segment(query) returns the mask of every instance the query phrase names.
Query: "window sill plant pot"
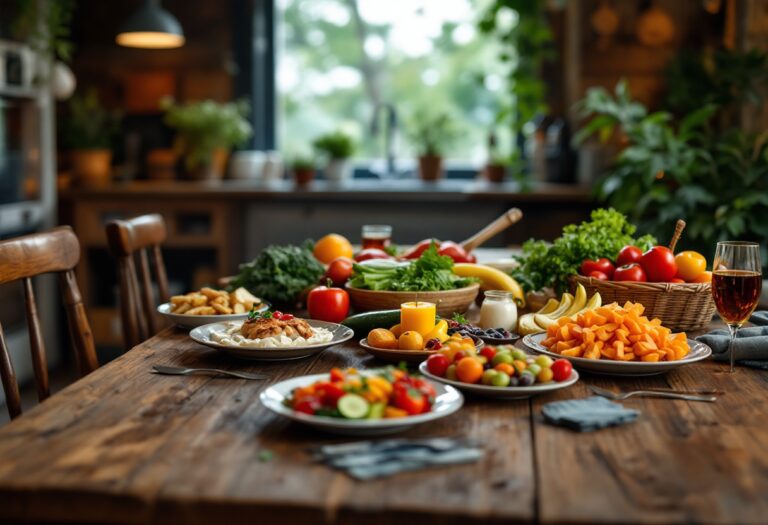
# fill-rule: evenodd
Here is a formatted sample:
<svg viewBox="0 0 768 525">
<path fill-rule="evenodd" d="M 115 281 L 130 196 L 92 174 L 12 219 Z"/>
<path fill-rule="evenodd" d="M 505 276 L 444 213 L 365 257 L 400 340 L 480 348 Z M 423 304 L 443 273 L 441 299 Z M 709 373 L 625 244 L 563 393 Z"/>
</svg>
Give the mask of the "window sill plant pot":
<svg viewBox="0 0 768 525">
<path fill-rule="evenodd" d="M 419 157 L 419 171 L 421 179 L 425 181 L 436 181 L 442 178 L 443 174 L 442 161 L 442 157 L 437 155 L 424 155 Z"/>
<path fill-rule="evenodd" d="M 347 160 L 353 155 L 356 146 L 352 137 L 342 131 L 336 131 L 317 137 L 313 142 L 314 149 L 321 158 L 327 159 L 324 169 L 324 175 L 327 180 L 337 182 L 349 179 L 351 175 L 351 166 Z"/>
<path fill-rule="evenodd" d="M 229 150 L 222 148 L 217 148 L 211 153 L 210 162 L 198 164 L 193 168 L 188 169 L 187 174 L 187 178 L 194 180 L 219 180 L 223 179 L 226 172 L 226 167 L 230 152 Z"/>
<path fill-rule="evenodd" d="M 72 165 L 72 170 L 78 185 L 85 186 L 104 186 L 109 184 L 111 179 L 111 171 L 112 151 L 108 149 L 76 149 L 69 152 Z"/>
<path fill-rule="evenodd" d="M 326 180 L 337 182 L 348 180 L 352 177 L 352 166 L 347 159 L 330 159 L 324 170 Z"/>
<path fill-rule="evenodd" d="M 485 166 L 484 174 L 486 179 L 493 183 L 501 183 L 505 180 L 507 167 L 501 164 L 489 164 Z"/>
<path fill-rule="evenodd" d="M 315 167 L 293 167 L 292 170 L 293 176 L 297 186 L 305 186 L 309 184 L 314 179 L 315 175 Z"/>
</svg>

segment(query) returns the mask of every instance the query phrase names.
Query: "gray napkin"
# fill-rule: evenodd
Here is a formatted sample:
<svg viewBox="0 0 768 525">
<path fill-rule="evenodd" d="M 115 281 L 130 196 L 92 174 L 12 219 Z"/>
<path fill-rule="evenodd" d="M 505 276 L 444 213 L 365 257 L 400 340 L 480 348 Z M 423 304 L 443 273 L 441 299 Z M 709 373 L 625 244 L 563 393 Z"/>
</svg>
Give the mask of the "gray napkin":
<svg viewBox="0 0 768 525">
<path fill-rule="evenodd" d="M 764 369 L 768 369 L 768 311 L 758 311 L 753 314 L 749 321 L 756 326 L 739 329 L 733 344 L 733 349 L 736 361 L 743 365 Z M 731 358 L 728 351 L 729 337 L 728 329 L 716 329 L 704 335 L 697 337 L 696 340 L 706 344 L 712 348 L 713 354 L 713 359 L 720 361 L 727 361 Z"/>
<path fill-rule="evenodd" d="M 316 460 L 337 469 L 344 471 L 356 479 L 365 480 L 392 475 L 400 472 L 411 471 L 434 466 L 467 463 L 478 461 L 483 455 L 483 450 L 467 440 L 448 438 L 429 438 L 427 439 L 396 439 L 377 441 L 367 441 L 312 447 L 310 451 Z"/>
<path fill-rule="evenodd" d="M 546 421 L 553 424 L 566 427 L 576 431 L 585 432 L 592 431 L 612 426 L 616 426 L 634 421 L 640 415 L 639 411 L 626 408 L 622 405 L 598 396 L 594 396 L 584 399 L 570 400 L 546 403 L 541 409 Z"/>
</svg>

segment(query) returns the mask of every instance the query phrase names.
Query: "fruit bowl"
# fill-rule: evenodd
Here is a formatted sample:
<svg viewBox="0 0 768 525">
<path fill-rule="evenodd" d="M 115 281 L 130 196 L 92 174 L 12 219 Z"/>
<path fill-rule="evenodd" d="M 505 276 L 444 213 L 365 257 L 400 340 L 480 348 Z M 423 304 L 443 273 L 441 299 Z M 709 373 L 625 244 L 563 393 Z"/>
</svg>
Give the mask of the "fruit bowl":
<svg viewBox="0 0 768 525">
<path fill-rule="evenodd" d="M 452 290 L 412 292 L 388 291 L 375 291 L 346 286 L 352 304 L 355 310 L 362 312 L 366 311 L 399 309 L 401 304 L 408 302 L 421 301 L 435 303 L 438 315 L 449 318 L 455 313 L 463 313 L 467 311 L 479 293 L 480 284 L 473 284 L 469 286 Z"/>
</svg>

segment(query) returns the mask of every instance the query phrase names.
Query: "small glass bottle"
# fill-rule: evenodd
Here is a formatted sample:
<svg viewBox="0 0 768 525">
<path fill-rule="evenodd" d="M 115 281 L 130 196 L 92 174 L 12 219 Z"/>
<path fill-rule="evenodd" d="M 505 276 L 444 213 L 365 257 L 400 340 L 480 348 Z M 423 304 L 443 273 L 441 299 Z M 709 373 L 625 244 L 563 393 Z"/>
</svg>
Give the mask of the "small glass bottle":
<svg viewBox="0 0 768 525">
<path fill-rule="evenodd" d="M 481 308 L 479 326 L 484 329 L 495 328 L 502 328 L 513 332 L 517 327 L 517 308 L 512 292 L 496 290 L 485 291 L 485 296 Z"/>
</svg>

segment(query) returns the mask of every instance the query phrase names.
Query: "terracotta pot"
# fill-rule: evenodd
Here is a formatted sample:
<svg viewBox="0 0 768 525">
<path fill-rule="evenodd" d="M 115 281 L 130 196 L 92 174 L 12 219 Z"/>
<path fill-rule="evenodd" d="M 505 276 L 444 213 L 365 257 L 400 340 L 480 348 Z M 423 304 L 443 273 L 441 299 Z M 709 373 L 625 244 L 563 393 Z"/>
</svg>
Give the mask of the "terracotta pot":
<svg viewBox="0 0 768 525">
<path fill-rule="evenodd" d="M 485 176 L 490 182 L 499 183 L 503 182 L 506 176 L 506 166 L 490 164 L 485 167 Z"/>
<path fill-rule="evenodd" d="M 309 184 L 313 180 L 315 176 L 315 168 L 293 168 L 292 170 L 297 186 L 303 186 Z"/>
<path fill-rule="evenodd" d="M 211 162 L 208 164 L 198 166 L 188 171 L 187 174 L 192 180 L 221 180 L 224 176 L 229 155 L 229 150 L 222 148 L 218 148 L 213 151 Z"/>
<path fill-rule="evenodd" d="M 419 157 L 419 170 L 421 179 L 427 181 L 435 181 L 440 179 L 443 175 L 442 164 L 442 157 L 434 155 L 427 155 Z"/>
<path fill-rule="evenodd" d="M 106 185 L 110 183 L 111 175 L 111 171 L 112 151 L 108 149 L 83 149 L 70 151 L 70 156 L 72 164 L 72 170 L 77 184 L 85 186 L 95 186 Z"/>
</svg>

